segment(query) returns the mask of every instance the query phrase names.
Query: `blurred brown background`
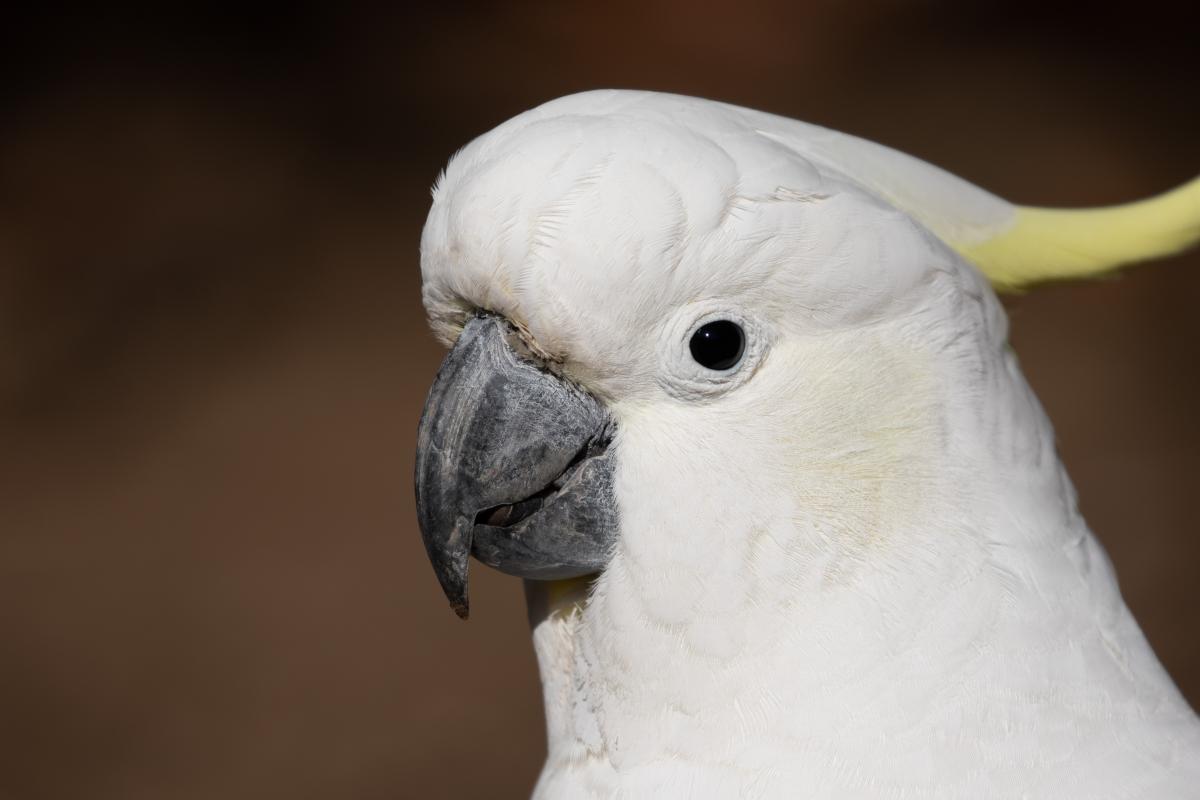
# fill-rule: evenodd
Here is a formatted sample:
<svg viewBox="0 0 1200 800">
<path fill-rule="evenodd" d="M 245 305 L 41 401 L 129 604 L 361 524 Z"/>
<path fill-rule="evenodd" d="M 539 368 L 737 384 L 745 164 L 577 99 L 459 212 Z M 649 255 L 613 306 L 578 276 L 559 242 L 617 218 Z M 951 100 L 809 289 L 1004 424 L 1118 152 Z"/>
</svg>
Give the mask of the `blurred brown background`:
<svg viewBox="0 0 1200 800">
<path fill-rule="evenodd" d="M 1200 172 L 1197 24 L 1174 4 L 1145 2 L 1108 12 L 1091 2 L 1050 14 L 1031 2 L 732 3 L 713 13 L 684 2 L 433 5 L 409 12 L 334 4 L 279 14 L 139 7 L 5 16 L 0 48 L 0 799 L 525 797 L 534 782 L 544 747 L 539 691 L 519 582 L 476 569 L 471 623 L 460 624 L 444 603 L 415 531 L 411 481 L 414 430 L 425 390 L 441 358 L 419 307 L 417 244 L 434 175 L 455 149 L 511 115 L 565 92 L 609 86 L 681 91 L 749 105 L 856 133 L 928 159 L 1021 203 L 1081 205 L 1126 201 L 1164 190 Z M 1193 253 L 1096 284 L 1050 287 L 1010 301 L 1017 352 L 1054 421 L 1086 514 L 1115 560 L 1126 596 L 1162 659 L 1194 704 L 1200 701 L 1200 542 L 1197 537 L 1200 255 Z"/>
</svg>

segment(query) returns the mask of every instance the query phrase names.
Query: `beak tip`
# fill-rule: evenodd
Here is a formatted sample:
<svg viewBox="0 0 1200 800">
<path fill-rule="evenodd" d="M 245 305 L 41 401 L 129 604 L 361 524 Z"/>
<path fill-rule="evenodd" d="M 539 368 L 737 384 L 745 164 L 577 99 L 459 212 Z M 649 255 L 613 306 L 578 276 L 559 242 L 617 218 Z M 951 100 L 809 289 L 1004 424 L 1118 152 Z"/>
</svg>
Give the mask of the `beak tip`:
<svg viewBox="0 0 1200 800">
<path fill-rule="evenodd" d="M 467 621 L 469 617 L 469 605 L 465 597 L 460 600 L 451 600 L 451 607 L 460 620 Z"/>
<path fill-rule="evenodd" d="M 446 598 L 456 615 L 461 619 L 466 620 L 469 615 L 469 600 L 467 586 L 467 560 L 468 554 L 464 553 L 459 559 L 459 563 L 439 563 L 435 560 L 435 570 Z"/>
</svg>

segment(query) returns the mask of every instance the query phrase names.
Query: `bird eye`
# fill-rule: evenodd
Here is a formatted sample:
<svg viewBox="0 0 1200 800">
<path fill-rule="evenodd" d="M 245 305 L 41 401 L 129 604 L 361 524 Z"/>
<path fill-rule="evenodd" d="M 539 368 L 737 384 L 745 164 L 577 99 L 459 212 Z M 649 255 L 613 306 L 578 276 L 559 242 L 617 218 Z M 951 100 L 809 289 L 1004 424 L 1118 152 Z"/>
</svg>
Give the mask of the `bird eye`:
<svg viewBox="0 0 1200 800">
<path fill-rule="evenodd" d="M 716 320 L 703 325 L 694 332 L 689 345 L 691 354 L 697 363 L 711 370 L 720 371 L 729 370 L 741 360 L 745 347 L 745 336 L 742 328 L 736 323 L 726 320 Z"/>
</svg>

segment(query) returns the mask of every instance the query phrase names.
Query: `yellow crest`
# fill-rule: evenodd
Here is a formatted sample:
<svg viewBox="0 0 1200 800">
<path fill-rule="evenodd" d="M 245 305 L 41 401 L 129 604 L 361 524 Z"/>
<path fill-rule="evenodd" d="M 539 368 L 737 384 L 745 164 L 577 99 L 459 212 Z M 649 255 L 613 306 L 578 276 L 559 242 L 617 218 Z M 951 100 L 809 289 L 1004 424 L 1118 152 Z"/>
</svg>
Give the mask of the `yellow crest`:
<svg viewBox="0 0 1200 800">
<path fill-rule="evenodd" d="M 1200 241 L 1200 177 L 1172 191 L 1143 201 L 1112 207 L 1076 210 L 1017 207 L 1009 226 L 987 239 L 971 244 L 949 243 L 961 254 L 978 266 L 997 290 L 1012 290 L 1043 281 L 1075 279 L 1097 276 L 1120 266 L 1175 254 Z"/>
</svg>

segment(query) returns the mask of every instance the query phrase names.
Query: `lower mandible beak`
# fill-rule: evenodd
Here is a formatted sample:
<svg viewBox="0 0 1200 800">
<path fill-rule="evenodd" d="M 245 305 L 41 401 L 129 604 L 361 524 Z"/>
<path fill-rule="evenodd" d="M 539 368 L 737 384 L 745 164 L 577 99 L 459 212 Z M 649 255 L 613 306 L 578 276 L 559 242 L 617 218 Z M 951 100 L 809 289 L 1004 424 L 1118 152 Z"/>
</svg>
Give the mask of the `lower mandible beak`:
<svg viewBox="0 0 1200 800">
<path fill-rule="evenodd" d="M 469 555 L 508 574 L 531 579 L 572 578 L 601 570 L 606 563 L 617 534 L 617 515 L 613 493 L 614 454 L 611 447 L 615 426 L 601 402 L 514 350 L 515 330 L 501 317 L 482 314 L 471 319 L 446 357 L 430 390 L 419 426 L 415 474 L 417 515 L 427 552 L 447 598 L 460 618 L 468 615 L 467 577 Z"/>
</svg>

